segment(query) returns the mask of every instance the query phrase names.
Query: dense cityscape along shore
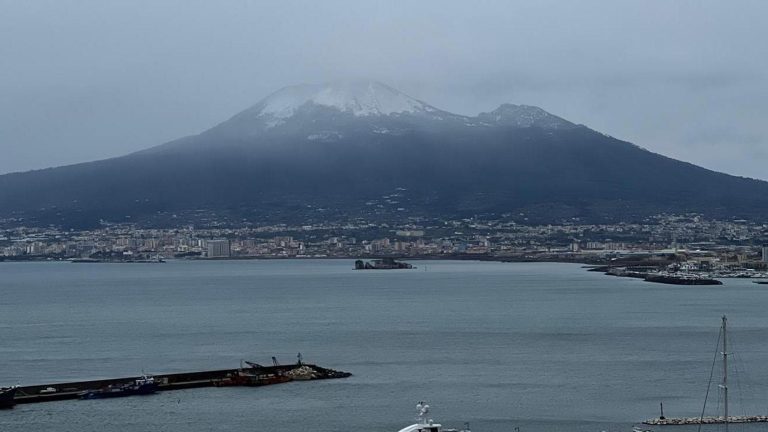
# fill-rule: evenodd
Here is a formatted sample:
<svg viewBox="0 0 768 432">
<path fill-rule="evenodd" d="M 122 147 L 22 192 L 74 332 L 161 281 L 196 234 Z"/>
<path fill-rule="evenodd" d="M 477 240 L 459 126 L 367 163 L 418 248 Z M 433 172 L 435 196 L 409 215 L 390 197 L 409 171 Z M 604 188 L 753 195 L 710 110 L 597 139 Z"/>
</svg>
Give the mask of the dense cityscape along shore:
<svg viewBox="0 0 768 432">
<path fill-rule="evenodd" d="M 719 277 L 741 275 L 761 277 L 767 266 L 768 224 L 741 220 L 721 221 L 705 219 L 699 215 L 660 215 L 641 222 L 598 225 L 573 223 L 558 225 L 525 225 L 506 220 L 439 220 L 411 219 L 405 224 L 370 223 L 365 221 L 331 222 L 299 226 L 273 225 L 218 226 L 214 223 L 179 228 L 153 229 L 126 224 L 105 224 L 97 229 L 81 231 L 14 226 L 18 221 L 0 220 L 0 260 L 50 260 L 79 259 L 114 262 L 129 262 L 175 258 L 208 259 L 237 258 L 338 258 L 390 256 L 408 258 L 460 258 L 519 261 L 562 261 L 592 263 L 624 263 L 627 267 L 655 264 L 681 271 L 705 270 Z"/>
</svg>

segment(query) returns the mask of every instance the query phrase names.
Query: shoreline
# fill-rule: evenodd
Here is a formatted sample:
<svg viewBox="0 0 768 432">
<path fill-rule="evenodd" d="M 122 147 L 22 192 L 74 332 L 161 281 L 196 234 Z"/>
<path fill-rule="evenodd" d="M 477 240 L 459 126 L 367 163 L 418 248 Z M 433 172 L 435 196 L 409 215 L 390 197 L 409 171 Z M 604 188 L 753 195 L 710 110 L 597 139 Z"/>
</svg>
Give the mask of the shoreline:
<svg viewBox="0 0 768 432">
<path fill-rule="evenodd" d="M 274 260 L 339 260 L 378 259 L 389 257 L 404 261 L 473 261 L 490 262 L 533 263 L 537 262 L 548 263 L 561 263 L 597 266 L 605 265 L 606 261 L 581 259 L 565 259 L 561 257 L 541 258 L 476 255 L 472 254 L 459 254 L 455 255 L 425 255 L 411 256 L 389 255 L 354 256 L 239 256 L 210 258 L 192 257 L 182 257 L 178 258 L 172 257 L 165 258 L 164 261 L 225 261 Z M 37 262 L 69 262 L 75 264 L 160 264 L 164 262 L 126 261 L 115 260 L 111 261 L 95 261 L 73 262 L 71 258 L 49 257 L 30 257 L 26 258 L 2 257 L 0 263 Z"/>
<path fill-rule="evenodd" d="M 28 257 L 24 259 L 0 259 L 0 265 L 7 263 L 52 262 L 60 263 L 67 262 L 73 264 L 161 264 L 174 261 L 200 262 L 221 261 L 252 261 L 303 260 L 349 260 L 351 264 L 351 269 L 354 270 L 354 260 L 369 260 L 385 258 L 393 258 L 402 262 L 415 261 L 465 261 L 511 263 L 542 263 L 579 264 L 584 271 L 599 272 L 607 276 L 627 278 L 646 279 L 649 273 L 665 272 L 664 268 L 668 263 L 656 262 L 652 263 L 639 260 L 614 261 L 581 255 L 570 257 L 558 255 L 536 257 L 526 256 L 493 256 L 477 254 L 454 254 L 452 255 L 439 255 L 397 256 L 390 255 L 368 256 L 243 256 L 207 258 L 193 257 L 170 258 L 160 261 L 85 261 L 79 262 L 68 259 L 48 257 Z M 714 280 L 721 279 L 748 279 L 757 280 L 756 283 L 767 284 L 768 280 L 765 276 L 744 276 L 738 273 L 731 275 L 716 274 L 710 278 Z M 642 276 L 629 269 L 639 266 L 643 268 Z M 676 276 L 684 277 L 697 275 L 697 273 L 684 273 Z M 668 284 L 683 284 L 677 281 Z M 374 269 L 378 270 L 394 270 L 392 269 Z M 656 280 L 650 282 L 661 282 Z"/>
</svg>

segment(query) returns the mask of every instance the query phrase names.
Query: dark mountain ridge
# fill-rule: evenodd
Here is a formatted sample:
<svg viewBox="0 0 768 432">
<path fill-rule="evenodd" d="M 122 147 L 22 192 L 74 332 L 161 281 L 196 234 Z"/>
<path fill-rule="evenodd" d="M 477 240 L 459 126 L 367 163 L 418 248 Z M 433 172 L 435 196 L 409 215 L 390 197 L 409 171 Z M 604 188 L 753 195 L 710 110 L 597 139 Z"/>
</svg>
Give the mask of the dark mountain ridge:
<svg viewBox="0 0 768 432">
<path fill-rule="evenodd" d="M 232 218 L 260 222 L 297 222 L 327 219 L 403 219 L 408 216 L 448 218 L 482 215 L 523 215 L 531 222 L 555 222 L 576 217 L 585 221 L 604 222 L 639 219 L 653 214 L 695 212 L 718 218 L 763 218 L 768 208 L 768 183 L 719 173 L 668 158 L 564 120 L 536 107 L 506 104 L 489 113 L 468 117 L 445 112 L 377 83 L 338 88 L 333 86 L 284 89 L 208 131 L 118 158 L 56 168 L 0 176 L 0 217 L 23 217 L 29 223 L 87 226 L 100 222 L 147 221 L 178 212 L 210 210 Z"/>
</svg>

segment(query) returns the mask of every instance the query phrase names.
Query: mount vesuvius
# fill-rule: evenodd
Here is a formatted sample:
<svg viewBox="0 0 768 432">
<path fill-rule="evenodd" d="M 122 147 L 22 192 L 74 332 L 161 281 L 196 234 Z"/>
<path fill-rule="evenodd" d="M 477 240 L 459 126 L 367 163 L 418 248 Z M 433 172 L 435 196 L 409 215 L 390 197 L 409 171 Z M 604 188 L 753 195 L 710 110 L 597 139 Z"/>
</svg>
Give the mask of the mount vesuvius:
<svg viewBox="0 0 768 432">
<path fill-rule="evenodd" d="M 524 218 L 532 222 L 555 222 L 573 218 L 594 222 L 638 219 L 653 214 L 695 212 L 718 218 L 763 218 L 768 210 L 768 182 L 727 175 L 668 158 L 573 123 L 532 106 L 505 104 L 492 111 L 471 117 L 448 113 L 378 82 L 349 82 L 320 85 L 302 85 L 283 88 L 228 120 L 204 132 L 121 157 L 101 161 L 0 176 L 0 218 L 23 218 L 26 224 L 93 225 L 102 220 L 114 222 L 167 221 L 179 214 L 216 214 L 237 220 L 273 222 L 390 218 L 418 216 L 446 218 L 476 216 Z"/>
</svg>

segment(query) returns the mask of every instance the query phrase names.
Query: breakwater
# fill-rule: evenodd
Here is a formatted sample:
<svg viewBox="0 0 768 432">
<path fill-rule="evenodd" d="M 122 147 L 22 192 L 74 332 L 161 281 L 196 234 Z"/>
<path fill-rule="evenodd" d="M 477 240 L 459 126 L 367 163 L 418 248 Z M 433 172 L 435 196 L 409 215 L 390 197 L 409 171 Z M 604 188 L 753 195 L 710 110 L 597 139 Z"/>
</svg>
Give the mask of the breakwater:
<svg viewBox="0 0 768 432">
<path fill-rule="evenodd" d="M 656 418 L 647 420 L 642 423 L 649 425 L 661 426 L 680 425 L 716 424 L 726 424 L 725 417 L 721 416 L 717 416 L 715 417 L 694 417 L 672 418 Z M 768 422 L 768 416 L 728 416 L 728 423 L 759 423 Z"/>
<path fill-rule="evenodd" d="M 325 368 L 311 364 L 293 364 L 289 365 L 261 366 L 257 365 L 245 368 L 213 370 L 153 375 L 160 391 L 169 391 L 193 388 L 221 386 L 256 386 L 269 385 L 294 381 L 344 378 L 351 376 L 349 372 L 343 372 Z M 74 399 L 78 399 L 81 392 L 131 383 L 140 377 L 125 377 L 119 378 L 22 386 L 18 388 L 14 400 L 16 404 L 38 403 Z"/>
</svg>

